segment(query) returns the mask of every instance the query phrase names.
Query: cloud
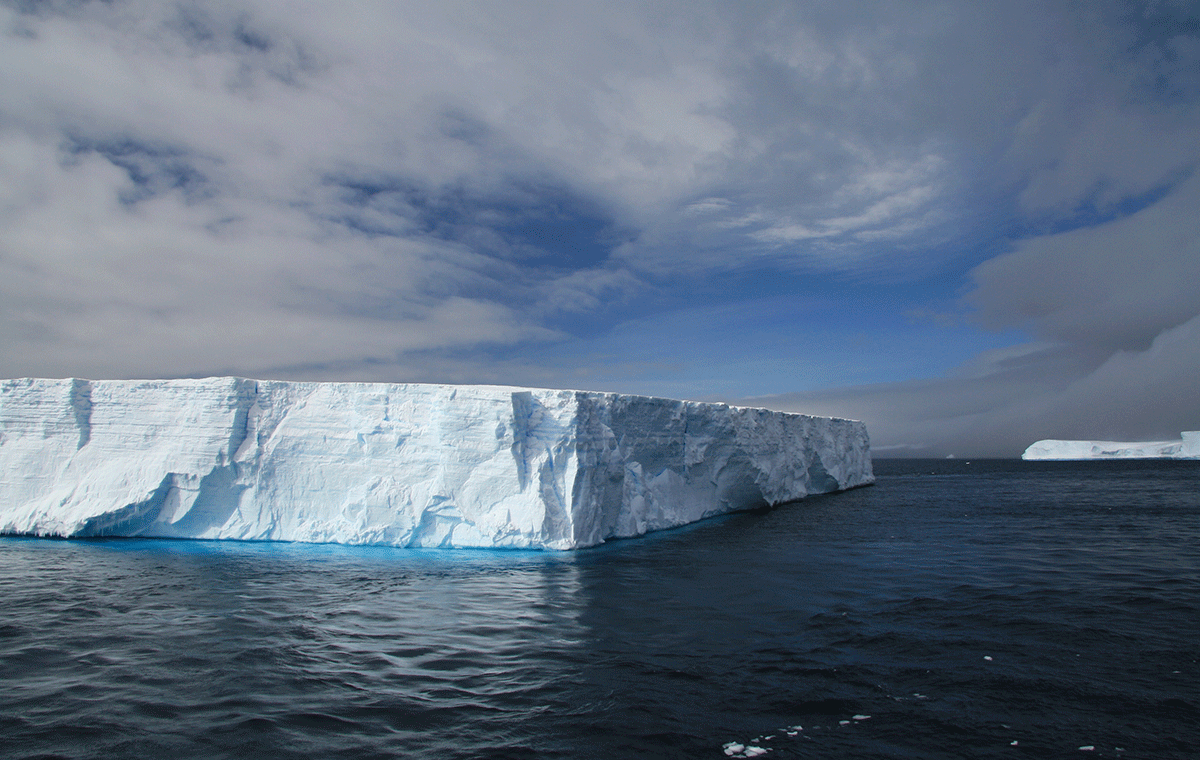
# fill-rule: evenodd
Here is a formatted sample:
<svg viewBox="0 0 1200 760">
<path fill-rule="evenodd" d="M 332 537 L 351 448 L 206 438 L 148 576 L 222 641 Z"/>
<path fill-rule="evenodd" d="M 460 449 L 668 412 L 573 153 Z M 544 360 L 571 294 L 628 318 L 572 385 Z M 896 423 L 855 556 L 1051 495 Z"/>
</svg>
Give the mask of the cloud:
<svg viewBox="0 0 1200 760">
<path fill-rule="evenodd" d="M 1200 404 L 1193 379 L 1200 375 L 1200 297 L 1194 285 L 1200 278 L 1200 227 L 1194 210 L 1200 206 L 1200 175 L 1179 184 L 1165 199 L 1129 216 L 1099 226 L 1021 241 L 1012 252 L 988 261 L 974 270 L 975 289 L 965 299 L 977 308 L 976 317 L 995 329 L 1019 325 L 1041 339 L 1037 342 L 982 354 L 957 372 L 942 378 L 753 399 L 748 401 L 780 409 L 865 418 L 882 451 L 910 455 L 1016 456 L 1037 438 L 1164 440 L 1200 426 Z"/>
<path fill-rule="evenodd" d="M 928 456 L 1016 457 L 1033 441 L 1048 438 L 1095 440 L 1166 440 L 1200 427 L 1200 407 L 1187 380 L 1200 370 L 1200 317 L 1161 334 L 1145 351 L 1120 352 L 1101 358 L 1061 347 L 1047 348 L 999 364 L 980 376 L 918 380 L 740 400 L 781 410 L 849 417 L 866 420 L 874 448 L 883 455 Z"/>
<path fill-rule="evenodd" d="M 370 365 L 383 372 L 411 352 L 555 339 L 559 333 L 539 321 L 547 307 L 525 308 L 541 294 L 555 293 L 559 308 L 576 308 L 583 299 L 637 285 L 626 275 L 604 269 L 588 280 L 597 257 L 541 270 L 515 266 L 512 259 L 544 254 L 554 243 L 529 238 L 547 229 L 545 199 L 581 205 L 568 189 L 539 186 L 540 168 L 521 165 L 512 171 L 520 182 L 504 182 L 513 147 L 491 127 L 453 114 L 449 102 L 427 104 L 434 80 L 414 89 L 371 80 L 373 57 L 390 55 L 386 32 L 401 30 L 394 17 L 355 46 L 341 16 L 329 28 L 292 23 L 281 8 L 261 4 L 234 12 L 219 4 L 116 3 L 110 6 L 43 5 L 27 16 L 0 8 L 11 45 L 4 46 L 3 121 L 0 127 L 0 204 L 5 334 L 0 359 L 11 374 L 169 375 L 227 371 L 260 374 L 300 367 Z M 559 226 L 565 235 L 579 227 L 582 212 L 575 207 Z M 437 60 L 423 60 L 424 75 L 437 70 Z M 608 220 L 599 218 L 593 236 L 601 237 Z M 414 69 L 393 64 L 397 76 Z"/>
<path fill-rule="evenodd" d="M 1133 215 L 1097 226 L 1019 241 L 1013 251 L 981 264 L 972 274 L 977 287 L 967 300 L 978 309 L 980 319 L 988 328 L 1023 327 L 1044 339 L 1108 349 L 1144 350 L 1159 334 L 1200 314 L 1200 291 L 1193 285 L 1200 280 L 1200 220 L 1194 211 L 1200 207 L 1200 173 L 1181 182 L 1166 198 Z"/>
<path fill-rule="evenodd" d="M 888 375 L 909 380 L 803 397 L 859 417 L 854 403 L 876 416 L 884 444 L 1003 449 L 1054 421 L 1082 431 L 1081 411 L 1129 383 L 1189 368 L 1195 299 L 1197 170 L 1200 165 L 1200 46 L 1195 9 L 1187 3 L 1071 2 L 886 2 L 579 4 L 430 2 L 294 3 L 116 0 L 0 4 L 0 374 L 122 376 L 233 373 L 295 377 L 572 383 L 582 373 L 633 390 L 689 395 L 801 376 L 843 336 L 894 323 L 896 344 L 931 347 L 937 329 L 982 353 L 954 375 L 911 379 L 956 351 L 860 349 L 851 360 L 819 362 L 829 386 Z M 641 356 L 618 358 L 623 341 L 640 331 Z M 717 331 L 723 313 L 754 315 Z"/>
<path fill-rule="evenodd" d="M 128 170 L 97 151 L 65 153 L 15 138 L 0 140 L 0 170 L 5 176 L 0 251 L 6 277 L 0 283 L 0 316 L 16 333 L 0 348 L 3 364 L 20 372 L 75 375 L 81 367 L 104 376 L 197 373 L 216 367 L 245 373 L 294 364 L 392 358 L 411 350 L 550 338 L 554 334 L 497 302 L 456 295 L 478 281 L 499 289 L 488 272 L 494 263 L 456 244 L 394 237 L 380 242 L 299 211 L 242 199 L 231 209 L 225 196 L 195 199 L 186 187 L 156 188 L 157 180 L 137 182 Z"/>
</svg>

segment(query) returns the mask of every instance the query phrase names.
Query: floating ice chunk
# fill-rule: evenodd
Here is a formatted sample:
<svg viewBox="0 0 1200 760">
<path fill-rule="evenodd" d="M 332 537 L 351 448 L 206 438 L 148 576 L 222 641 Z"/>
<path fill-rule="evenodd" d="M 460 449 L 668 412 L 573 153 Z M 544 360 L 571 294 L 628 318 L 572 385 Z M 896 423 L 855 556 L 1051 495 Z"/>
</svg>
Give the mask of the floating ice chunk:
<svg viewBox="0 0 1200 760">
<path fill-rule="evenodd" d="M 869 715 L 857 714 L 851 717 L 855 721 L 861 721 L 866 720 L 872 717 Z"/>
<path fill-rule="evenodd" d="M 993 661 L 993 657 L 991 656 L 985 656 L 982 658 L 986 661 Z"/>
<path fill-rule="evenodd" d="M 1200 431 L 1182 432 L 1180 440 L 1166 441 L 1134 442 L 1063 440 L 1042 440 L 1030 445 L 1022 455 L 1022 459 L 1031 460 L 1135 459 L 1155 458 L 1166 459 L 1200 459 Z"/>
<path fill-rule="evenodd" d="M 838 722 L 842 726 L 849 725 L 851 721 L 849 720 L 842 720 Z"/>
<path fill-rule="evenodd" d="M 753 744 L 746 745 L 736 742 L 727 742 L 723 747 L 724 754 L 730 757 L 747 758 L 756 757 L 768 753 L 770 749 L 757 746 Z M 753 741 L 758 741 L 761 739 L 756 739 Z"/>
<path fill-rule="evenodd" d="M 1016 740 L 1012 740 L 1014 741 L 1010 742 L 1010 746 L 1018 746 L 1018 741 Z"/>
<path fill-rule="evenodd" d="M 1078 748 L 1081 751 L 1094 751 L 1096 746 L 1092 745 L 1085 745 Z"/>
<path fill-rule="evenodd" d="M 23 379 L 0 381 L 0 533 L 51 536 L 117 536 L 294 541 L 429 547 L 578 548 L 686 524 L 713 515 L 787 502 L 873 482 L 867 433 L 863 423 L 715 404 L 601 393 L 488 386 L 295 382 L 212 378 L 187 380 L 109 381 Z"/>
</svg>

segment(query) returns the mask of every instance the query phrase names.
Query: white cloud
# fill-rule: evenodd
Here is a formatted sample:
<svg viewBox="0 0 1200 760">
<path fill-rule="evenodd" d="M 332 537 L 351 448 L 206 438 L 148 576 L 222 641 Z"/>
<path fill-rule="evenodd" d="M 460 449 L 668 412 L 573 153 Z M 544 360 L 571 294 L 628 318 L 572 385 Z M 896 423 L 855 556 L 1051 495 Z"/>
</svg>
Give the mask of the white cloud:
<svg viewBox="0 0 1200 760">
<path fill-rule="evenodd" d="M 0 374 L 159 375 L 229 371 L 317 376 L 491 378 L 498 365 L 553 383 L 554 371 L 495 360 L 489 348 L 568 339 L 561 326 L 654 299 L 689 301 L 692 282 L 754 271 L 764 282 L 800 271 L 833 290 L 849 276 L 938 277 L 959 285 L 1001 234 L 1017 236 L 1011 251 L 976 269 L 973 301 L 986 328 L 1026 328 L 1047 345 L 1018 356 L 982 357 L 973 375 L 879 391 L 916 415 L 903 424 L 939 440 L 930 417 L 956 418 L 961 433 L 1022 396 L 1047 400 L 1103 370 L 1113 390 L 1138 367 L 1186 369 L 1186 327 L 1195 317 L 1197 182 L 1187 174 L 1200 164 L 1200 45 L 1193 30 L 1156 16 L 1171 8 L 1104 2 L 731 3 L 587 4 L 424 2 L 315 3 L 118 0 L 111 3 L 40 3 L 0 9 Z M 568 239 L 550 253 L 511 230 L 556 215 L 560 206 L 604 232 L 604 244 Z M 1149 208 L 1111 224 L 1042 237 L 1033 232 L 1089 224 L 1149 202 Z"/>
<path fill-rule="evenodd" d="M 0 187 L 7 188 L 0 211 L 1 320 L 10 336 L 0 347 L 0 362 L 14 374 L 67 374 L 114 376 L 196 373 L 219 369 L 252 374 L 278 367 L 391 358 L 412 350 L 546 339 L 555 335 L 499 303 L 457 297 L 453 292 L 485 276 L 482 258 L 456 245 L 400 238 L 373 240 L 284 207 L 238 199 L 233 217 L 225 199 L 193 201 L 177 190 L 133 203 L 121 202 L 135 187 L 127 173 L 97 153 L 83 153 L 64 163 L 60 151 L 19 136 L 0 135 Z"/>
</svg>

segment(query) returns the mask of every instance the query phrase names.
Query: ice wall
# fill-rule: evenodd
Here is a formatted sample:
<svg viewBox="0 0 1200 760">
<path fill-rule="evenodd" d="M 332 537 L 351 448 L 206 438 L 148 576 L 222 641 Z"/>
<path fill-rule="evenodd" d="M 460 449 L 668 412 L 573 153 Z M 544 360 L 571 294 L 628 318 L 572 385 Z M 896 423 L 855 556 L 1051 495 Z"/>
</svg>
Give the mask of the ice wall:
<svg viewBox="0 0 1200 760">
<path fill-rule="evenodd" d="M 1022 455 L 1024 460 L 1074 460 L 1097 459 L 1142 459 L 1151 458 L 1174 459 L 1200 459 L 1200 431 L 1182 432 L 1181 440 L 1146 442 L 1085 441 L 1063 440 L 1043 440 L 1030 445 Z"/>
<path fill-rule="evenodd" d="M 0 382 L 0 533 L 51 536 L 148 536 L 379 544 L 426 547 L 508 547 L 568 549 L 681 525 L 721 513 L 781 503 L 873 482 L 867 432 L 860 422 L 648 397 L 490 386 L 289 382 L 212 378 L 164 381 L 10 380 Z"/>
</svg>

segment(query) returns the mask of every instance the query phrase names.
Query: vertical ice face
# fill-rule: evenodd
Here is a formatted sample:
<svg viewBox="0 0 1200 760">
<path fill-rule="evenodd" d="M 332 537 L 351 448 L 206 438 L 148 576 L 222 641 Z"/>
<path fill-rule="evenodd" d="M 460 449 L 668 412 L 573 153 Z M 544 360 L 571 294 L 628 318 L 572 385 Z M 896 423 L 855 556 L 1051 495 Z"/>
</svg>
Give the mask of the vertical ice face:
<svg viewBox="0 0 1200 760">
<path fill-rule="evenodd" d="M 60 536 L 127 535 L 385 544 L 401 546 L 463 546 L 568 549 L 685 524 L 705 517 L 872 483 L 867 431 L 859 422 L 664 399 L 583 392 L 482 386 L 289 382 L 216 378 L 168 381 L 8 380 L 0 384 L 0 532 Z"/>
<path fill-rule="evenodd" d="M 255 381 L 224 378 L 213 380 L 94 382 L 75 380 L 11 380 L 0 383 L 0 531 L 52 535 L 130 535 L 170 510 L 187 511 L 203 485 L 222 476 L 245 431 L 245 414 L 255 395 Z"/>
</svg>

